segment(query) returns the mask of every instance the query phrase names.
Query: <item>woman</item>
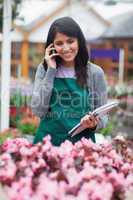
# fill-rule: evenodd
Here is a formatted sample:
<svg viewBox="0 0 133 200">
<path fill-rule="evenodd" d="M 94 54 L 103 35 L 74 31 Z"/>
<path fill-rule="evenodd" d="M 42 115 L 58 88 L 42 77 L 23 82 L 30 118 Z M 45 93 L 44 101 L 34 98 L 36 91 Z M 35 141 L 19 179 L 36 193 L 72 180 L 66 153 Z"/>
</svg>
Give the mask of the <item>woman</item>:
<svg viewBox="0 0 133 200">
<path fill-rule="evenodd" d="M 106 85 L 103 71 L 100 67 L 93 64 L 89 62 L 88 53 L 84 36 L 79 26 L 72 18 L 68 17 L 63 17 L 54 21 L 49 30 L 49 31 L 45 47 L 45 54 L 43 63 L 40 64 L 37 69 L 31 103 L 33 113 L 40 117 L 40 122 L 35 138 L 34 143 L 41 142 L 46 135 L 50 134 L 53 145 L 59 146 L 63 142 L 67 139 L 74 143 L 79 140 L 83 137 L 90 138 L 95 142 L 95 131 L 101 128 L 105 127 L 107 120 L 107 115 L 101 118 L 95 117 L 87 113 L 102 105 L 106 103 L 107 99 Z M 68 136 L 68 132 L 79 122 L 81 123 L 82 129 L 81 133 L 73 137 Z"/>
</svg>

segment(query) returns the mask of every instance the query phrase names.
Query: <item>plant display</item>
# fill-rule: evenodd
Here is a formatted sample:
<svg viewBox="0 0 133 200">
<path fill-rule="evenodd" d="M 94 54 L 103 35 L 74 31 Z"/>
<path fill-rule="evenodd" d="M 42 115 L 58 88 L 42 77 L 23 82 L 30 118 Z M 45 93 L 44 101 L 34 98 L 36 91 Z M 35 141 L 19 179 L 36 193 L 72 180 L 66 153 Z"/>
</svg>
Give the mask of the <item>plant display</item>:
<svg viewBox="0 0 133 200">
<path fill-rule="evenodd" d="M 17 124 L 17 127 L 19 131 L 20 129 L 21 133 L 26 134 L 34 135 L 36 132 L 38 126 L 39 120 L 37 117 L 33 116 L 29 117 L 31 116 L 25 116 L 25 117 L 19 120 Z"/>
<path fill-rule="evenodd" d="M 8 129 L 4 130 L 6 131 L 0 132 L 0 145 L 4 143 L 5 142 L 7 138 L 13 138 L 11 139 L 16 138 L 21 136 L 21 135 L 20 131 L 17 129 L 10 128 Z"/>
<path fill-rule="evenodd" d="M 17 126 L 18 121 L 24 117 L 29 109 L 30 102 L 32 90 L 32 84 L 26 83 L 27 82 L 23 80 L 19 81 L 16 79 L 12 79 L 11 82 L 11 87 L 10 106 L 10 126 L 16 128 Z"/>
<path fill-rule="evenodd" d="M 112 121 L 109 121 L 106 127 L 100 130 L 99 132 L 104 136 L 106 136 L 111 135 L 111 134 L 113 130 L 115 122 L 114 124 L 113 120 L 112 118 Z"/>
<path fill-rule="evenodd" d="M 95 144 L 90 140 L 84 138 L 80 141 L 73 145 L 70 141 L 66 141 L 59 147 L 52 146 L 50 140 L 50 136 L 44 137 L 43 143 L 40 143 L 33 145 L 26 140 L 21 138 L 13 139 L 8 139 L 4 144 L 0 146 L 0 181 L 3 190 L 6 194 L 9 200 L 24 200 L 28 199 L 39 200 L 78 200 L 82 199 L 87 200 L 129 200 L 133 195 L 133 141 L 128 141 L 120 137 L 115 138 L 111 143 L 107 142 L 100 144 Z"/>
</svg>

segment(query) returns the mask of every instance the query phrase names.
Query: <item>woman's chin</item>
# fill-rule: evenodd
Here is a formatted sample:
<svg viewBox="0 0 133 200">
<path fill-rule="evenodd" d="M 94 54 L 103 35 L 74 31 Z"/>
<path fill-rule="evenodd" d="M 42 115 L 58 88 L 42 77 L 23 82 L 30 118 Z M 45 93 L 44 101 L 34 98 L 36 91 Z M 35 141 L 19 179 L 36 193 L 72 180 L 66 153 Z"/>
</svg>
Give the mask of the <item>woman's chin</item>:
<svg viewBox="0 0 133 200">
<path fill-rule="evenodd" d="M 71 57 L 67 58 L 62 58 L 64 62 L 73 62 L 75 58 Z"/>
</svg>

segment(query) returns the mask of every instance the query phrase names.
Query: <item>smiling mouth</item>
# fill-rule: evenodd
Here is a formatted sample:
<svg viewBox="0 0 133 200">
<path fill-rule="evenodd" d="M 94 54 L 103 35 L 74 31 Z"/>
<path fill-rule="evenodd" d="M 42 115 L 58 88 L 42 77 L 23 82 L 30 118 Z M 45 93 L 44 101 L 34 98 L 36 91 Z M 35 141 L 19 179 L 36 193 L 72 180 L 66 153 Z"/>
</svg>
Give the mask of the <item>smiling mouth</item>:
<svg viewBox="0 0 133 200">
<path fill-rule="evenodd" d="M 72 55 L 72 53 L 64 53 L 63 56 L 68 56 Z"/>
</svg>

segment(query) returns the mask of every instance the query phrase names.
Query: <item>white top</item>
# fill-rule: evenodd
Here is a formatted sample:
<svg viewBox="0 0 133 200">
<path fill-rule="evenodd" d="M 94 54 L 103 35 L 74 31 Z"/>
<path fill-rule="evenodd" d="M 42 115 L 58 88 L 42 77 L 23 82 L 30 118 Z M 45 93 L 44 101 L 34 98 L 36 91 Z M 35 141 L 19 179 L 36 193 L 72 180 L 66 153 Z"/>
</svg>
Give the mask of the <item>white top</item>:
<svg viewBox="0 0 133 200">
<path fill-rule="evenodd" d="M 57 68 L 56 77 L 61 78 L 76 78 L 75 70 L 74 67 L 69 67 L 61 66 Z"/>
</svg>

